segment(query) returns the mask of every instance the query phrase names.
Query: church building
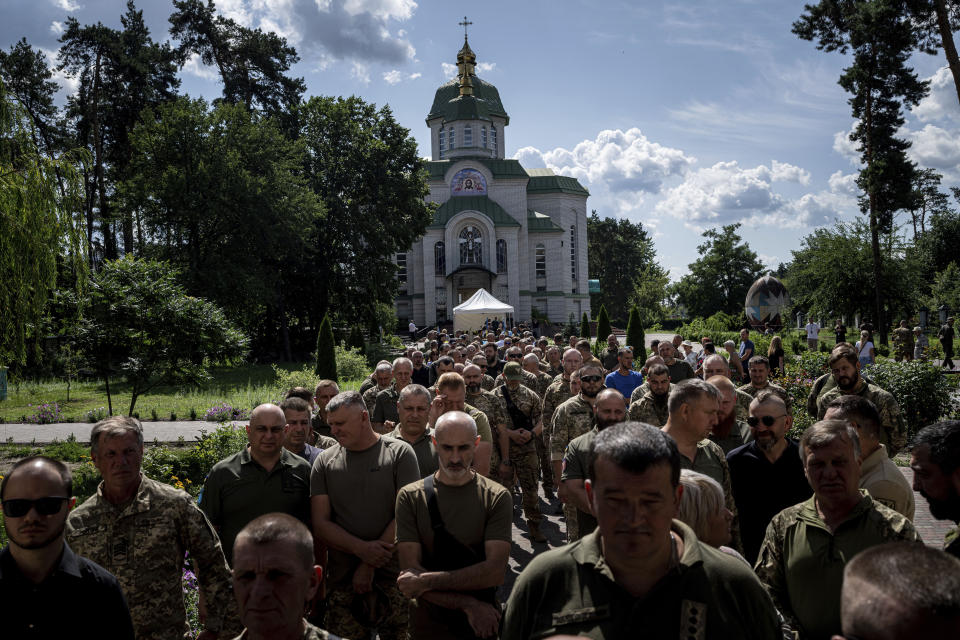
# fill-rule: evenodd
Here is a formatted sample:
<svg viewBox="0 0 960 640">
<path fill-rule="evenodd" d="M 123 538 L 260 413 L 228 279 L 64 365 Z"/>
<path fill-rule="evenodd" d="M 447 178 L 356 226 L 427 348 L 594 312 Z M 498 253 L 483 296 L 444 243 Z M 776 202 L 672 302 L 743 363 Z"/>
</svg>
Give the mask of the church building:
<svg viewBox="0 0 960 640">
<path fill-rule="evenodd" d="M 525 169 L 517 160 L 505 158 L 505 129 L 510 121 L 495 86 L 475 76 L 476 58 L 466 39 L 457 57 L 458 77 L 438 88 L 426 122 L 430 130 L 432 159 L 427 164 L 430 192 L 426 200 L 440 205 L 423 237 L 407 251 L 396 256 L 400 286 L 395 305 L 397 317 L 403 325 L 411 319 L 421 328 L 452 320 L 453 308 L 482 288 L 515 308 L 514 321 L 531 320 L 534 311 L 556 323 L 566 322 L 571 313 L 578 322 L 583 312 L 590 313 L 587 266 L 587 191 L 575 178 L 557 175 L 549 169 Z"/>
</svg>

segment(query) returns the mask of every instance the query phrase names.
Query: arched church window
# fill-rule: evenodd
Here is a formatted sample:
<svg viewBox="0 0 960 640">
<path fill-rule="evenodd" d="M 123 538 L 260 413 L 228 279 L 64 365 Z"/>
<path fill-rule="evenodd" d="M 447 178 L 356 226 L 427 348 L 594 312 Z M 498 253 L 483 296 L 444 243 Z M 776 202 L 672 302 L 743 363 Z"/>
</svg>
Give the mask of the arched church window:
<svg viewBox="0 0 960 640">
<path fill-rule="evenodd" d="M 484 125 L 481 129 L 481 138 L 482 146 L 483 148 L 487 148 L 487 129 Z"/>
<path fill-rule="evenodd" d="M 435 276 L 446 276 L 446 263 L 445 244 L 443 241 L 435 242 L 434 250 L 435 266 Z"/>
<path fill-rule="evenodd" d="M 472 140 L 473 135 L 471 126 L 466 126 L 464 129 L 464 147 L 471 147 L 473 144 L 473 138 Z"/>
<path fill-rule="evenodd" d="M 460 265 L 475 264 L 479 265 L 482 264 L 482 238 L 479 228 L 472 226 L 466 226 L 460 232 L 458 237 L 460 253 Z"/>
<path fill-rule="evenodd" d="M 535 254 L 535 275 L 537 279 L 546 279 L 546 253 L 544 244 L 541 243 L 536 245 Z"/>
<path fill-rule="evenodd" d="M 503 274 L 507 273 L 507 256 L 506 243 L 504 239 L 499 239 L 496 243 L 497 274 Z"/>
<path fill-rule="evenodd" d="M 491 126 L 490 131 L 490 146 L 495 152 L 497 149 L 497 131 L 495 126 Z"/>
</svg>

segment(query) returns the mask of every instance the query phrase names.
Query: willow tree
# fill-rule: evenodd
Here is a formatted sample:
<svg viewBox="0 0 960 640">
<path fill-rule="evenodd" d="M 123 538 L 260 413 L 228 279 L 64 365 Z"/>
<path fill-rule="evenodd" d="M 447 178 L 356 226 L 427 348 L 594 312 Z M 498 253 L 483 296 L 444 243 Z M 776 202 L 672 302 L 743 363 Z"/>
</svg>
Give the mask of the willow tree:
<svg viewBox="0 0 960 640">
<path fill-rule="evenodd" d="M 45 317 L 60 267 L 73 274 L 72 280 L 80 287 L 85 280 L 84 236 L 76 216 L 82 193 L 82 185 L 77 168 L 83 157 L 82 152 L 71 152 L 54 157 L 43 154 L 36 143 L 37 135 L 29 114 L 0 82 L 0 220 L 0 310 L 0 364 L 25 364 L 29 346 L 38 347 L 40 334 L 38 329 Z M 63 179 L 64 189 L 59 188 L 58 175 Z"/>
</svg>

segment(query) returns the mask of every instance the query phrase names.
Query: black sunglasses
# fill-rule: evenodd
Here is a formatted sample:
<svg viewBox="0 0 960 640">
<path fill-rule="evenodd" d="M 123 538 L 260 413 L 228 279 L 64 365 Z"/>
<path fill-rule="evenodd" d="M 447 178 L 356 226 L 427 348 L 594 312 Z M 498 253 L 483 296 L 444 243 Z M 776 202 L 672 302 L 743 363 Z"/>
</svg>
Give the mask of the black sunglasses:
<svg viewBox="0 0 960 640">
<path fill-rule="evenodd" d="M 7 517 L 20 518 L 26 516 L 32 508 L 35 508 L 38 514 L 45 516 L 54 515 L 60 511 L 64 502 L 70 499 L 67 497 L 45 497 L 34 500 L 28 499 L 10 499 L 2 502 L 2 508 L 3 512 Z"/>
<path fill-rule="evenodd" d="M 519 354 L 515 353 L 513 354 L 509 354 L 508 353 L 507 358 L 522 358 L 522 354 Z"/>
<path fill-rule="evenodd" d="M 779 416 L 761 416 L 763 417 L 750 416 L 747 418 L 747 422 L 750 427 L 757 427 L 761 421 L 766 427 L 772 427 L 779 418 L 783 417 L 788 414 L 782 414 Z"/>
<path fill-rule="evenodd" d="M 603 377 L 599 375 L 590 375 L 586 376 L 581 376 L 580 378 L 581 382 L 585 382 L 590 383 L 599 381 L 603 379 Z"/>
</svg>

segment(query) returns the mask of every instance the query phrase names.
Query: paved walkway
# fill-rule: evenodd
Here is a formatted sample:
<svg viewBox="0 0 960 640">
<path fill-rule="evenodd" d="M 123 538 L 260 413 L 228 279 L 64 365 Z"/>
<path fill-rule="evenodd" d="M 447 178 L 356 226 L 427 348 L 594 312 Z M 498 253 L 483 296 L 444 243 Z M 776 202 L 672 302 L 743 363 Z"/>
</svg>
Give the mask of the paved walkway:
<svg viewBox="0 0 960 640">
<path fill-rule="evenodd" d="M 72 435 L 80 442 L 89 442 L 93 423 L 62 423 L 41 425 L 8 423 L 10 424 L 0 424 L 0 443 L 29 444 L 35 442 L 39 444 L 51 442 L 55 440 L 64 441 Z M 211 432 L 219 427 L 220 423 L 200 421 L 143 421 L 144 441 L 169 443 L 177 442 L 181 436 L 188 442 L 197 440 L 202 431 Z M 235 425 L 245 425 L 244 421 L 234 421 Z"/>
</svg>

